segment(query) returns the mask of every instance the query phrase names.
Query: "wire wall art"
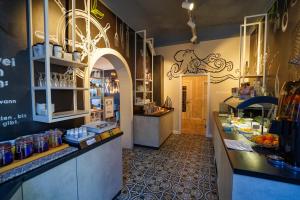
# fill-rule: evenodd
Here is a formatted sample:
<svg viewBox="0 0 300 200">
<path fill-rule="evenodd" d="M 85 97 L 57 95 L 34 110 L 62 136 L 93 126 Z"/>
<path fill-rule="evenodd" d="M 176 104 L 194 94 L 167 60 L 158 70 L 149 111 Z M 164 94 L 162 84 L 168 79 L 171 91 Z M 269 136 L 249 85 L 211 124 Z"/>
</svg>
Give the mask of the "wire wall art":
<svg viewBox="0 0 300 200">
<path fill-rule="evenodd" d="M 102 42 L 106 48 L 110 48 L 110 42 L 106 33 L 110 29 L 110 25 L 108 22 L 104 27 L 99 23 L 98 19 L 102 19 L 105 15 L 97 9 L 97 0 L 92 1 L 92 7 L 91 11 L 95 16 L 90 15 L 90 23 L 91 29 L 93 28 L 97 30 L 97 34 L 90 37 L 90 31 L 87 24 L 89 16 L 88 11 L 87 0 L 84 1 L 85 10 L 75 9 L 75 14 L 74 19 L 75 17 L 76 22 L 82 22 L 84 23 L 85 30 L 81 30 L 77 25 L 77 23 L 75 25 L 75 30 L 76 36 L 79 40 L 75 40 L 75 49 L 82 49 L 81 61 L 90 54 L 89 53 L 93 54 L 98 48 L 98 43 Z M 59 8 L 61 10 L 62 14 L 57 23 L 56 32 L 54 35 L 49 35 L 50 41 L 61 45 L 65 51 L 67 49 L 67 45 L 71 46 L 73 41 L 69 38 L 66 38 L 66 32 L 68 28 L 72 26 L 73 22 L 73 15 L 72 10 L 67 10 L 63 5 L 60 0 L 53 0 Z M 39 30 L 35 32 L 35 36 L 40 39 L 44 39 L 44 32 Z"/>
<path fill-rule="evenodd" d="M 167 77 L 171 80 L 174 78 L 178 78 L 181 74 L 194 74 L 207 73 L 211 73 L 210 80 L 211 84 L 217 84 L 225 81 L 229 79 L 234 80 L 238 80 L 238 76 L 235 76 L 231 73 L 224 75 L 217 75 L 220 73 L 225 71 L 229 72 L 233 72 L 234 67 L 232 61 L 227 61 L 226 59 L 222 58 L 220 53 L 211 53 L 202 59 L 197 56 L 193 49 L 187 49 L 185 50 L 180 50 L 175 53 L 174 60 L 177 62 L 172 65 L 170 69 L 167 73 Z M 236 70 L 235 73 L 239 73 Z"/>
</svg>

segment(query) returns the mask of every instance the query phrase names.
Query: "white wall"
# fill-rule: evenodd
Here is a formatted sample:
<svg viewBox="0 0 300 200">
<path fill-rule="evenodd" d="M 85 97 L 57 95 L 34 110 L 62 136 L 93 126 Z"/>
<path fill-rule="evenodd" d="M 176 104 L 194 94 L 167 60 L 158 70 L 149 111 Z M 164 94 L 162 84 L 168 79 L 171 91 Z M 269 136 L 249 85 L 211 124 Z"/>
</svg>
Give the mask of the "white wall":
<svg viewBox="0 0 300 200">
<path fill-rule="evenodd" d="M 173 105 L 175 109 L 174 116 L 174 131 L 179 132 L 179 94 L 180 85 L 179 78 L 174 78 L 171 80 L 167 77 L 167 73 L 175 62 L 174 57 L 175 54 L 178 50 L 193 49 L 198 57 L 201 59 L 205 58 L 208 54 L 213 53 L 220 53 L 222 58 L 223 58 L 227 61 L 233 61 L 233 70 L 229 72 L 225 70 L 217 74 L 212 74 L 210 75 L 221 76 L 229 73 L 235 76 L 239 75 L 238 68 L 239 70 L 239 59 L 240 37 L 234 37 L 232 38 L 221 39 L 217 40 L 205 41 L 195 45 L 188 43 L 184 44 L 161 47 L 156 49 L 156 53 L 159 55 L 163 55 L 165 60 L 164 63 L 164 99 L 168 96 L 172 99 Z M 210 121 L 212 124 L 212 111 L 219 111 L 219 103 L 231 95 L 231 87 L 238 87 L 238 80 L 227 80 L 223 82 L 218 84 L 210 84 Z"/>
</svg>

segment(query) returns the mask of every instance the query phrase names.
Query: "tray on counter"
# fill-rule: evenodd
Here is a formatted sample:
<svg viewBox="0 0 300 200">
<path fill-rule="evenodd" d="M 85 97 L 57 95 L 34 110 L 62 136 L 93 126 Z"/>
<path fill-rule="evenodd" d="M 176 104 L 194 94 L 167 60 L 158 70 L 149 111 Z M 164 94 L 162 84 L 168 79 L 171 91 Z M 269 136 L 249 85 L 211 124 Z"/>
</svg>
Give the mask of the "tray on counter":
<svg viewBox="0 0 300 200">
<path fill-rule="evenodd" d="M 119 129 L 121 128 L 112 128 L 114 129 L 109 129 L 109 130 L 98 134 L 94 134 L 92 137 L 91 135 L 89 136 L 84 138 L 80 138 L 76 140 L 75 138 L 72 140 L 68 140 L 65 138 L 64 138 L 67 143 L 80 149 L 82 149 L 86 148 L 91 145 L 102 141 L 111 137 L 117 134 L 123 132 Z"/>
<path fill-rule="evenodd" d="M 67 142 L 78 144 L 83 141 L 87 140 L 95 136 L 95 133 L 88 132 L 87 136 L 78 138 L 67 136 L 64 137 L 64 140 Z"/>
<path fill-rule="evenodd" d="M 83 127 L 86 127 L 88 132 L 92 132 L 98 134 L 100 134 L 104 132 L 108 131 L 117 127 L 117 123 L 115 122 L 97 121 L 99 122 L 88 123 L 90 124 L 83 125 Z"/>
</svg>

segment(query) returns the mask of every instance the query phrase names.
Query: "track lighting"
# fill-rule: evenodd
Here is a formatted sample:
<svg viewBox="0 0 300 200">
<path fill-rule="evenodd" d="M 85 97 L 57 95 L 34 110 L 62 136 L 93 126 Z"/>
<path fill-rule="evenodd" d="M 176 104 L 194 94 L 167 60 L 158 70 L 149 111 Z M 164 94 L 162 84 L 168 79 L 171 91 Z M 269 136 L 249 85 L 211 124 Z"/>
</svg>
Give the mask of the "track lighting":
<svg viewBox="0 0 300 200">
<path fill-rule="evenodd" d="M 190 10 L 193 10 L 194 6 L 194 3 L 192 2 L 188 2 L 188 0 L 187 0 L 183 2 L 182 3 L 182 8 L 192 11 Z"/>
<path fill-rule="evenodd" d="M 196 43 L 197 39 L 197 32 L 195 27 L 193 28 L 192 29 L 192 38 L 190 40 L 191 43 Z"/>
<path fill-rule="evenodd" d="M 195 43 L 197 39 L 197 36 L 195 34 L 190 40 L 191 43 Z"/>
<path fill-rule="evenodd" d="M 197 39 L 197 34 L 195 21 L 194 23 L 192 15 L 192 11 L 194 8 L 194 3 L 192 2 L 188 2 L 190 1 L 186 0 L 182 2 L 182 8 L 186 9 L 188 10 L 189 20 L 187 23 L 187 25 L 191 28 L 192 34 L 192 38 L 190 40 L 191 43 L 196 43 Z"/>
<path fill-rule="evenodd" d="M 195 29 L 196 24 L 191 20 L 193 19 L 190 19 L 187 24 L 187 25 L 193 29 L 194 27 Z"/>
</svg>

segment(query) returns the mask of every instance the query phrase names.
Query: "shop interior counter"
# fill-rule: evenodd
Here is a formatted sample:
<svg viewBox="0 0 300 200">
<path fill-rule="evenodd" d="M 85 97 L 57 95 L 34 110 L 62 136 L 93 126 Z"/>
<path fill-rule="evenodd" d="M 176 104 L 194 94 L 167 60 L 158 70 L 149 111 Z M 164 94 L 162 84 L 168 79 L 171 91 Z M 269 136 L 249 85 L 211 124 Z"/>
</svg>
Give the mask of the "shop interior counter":
<svg viewBox="0 0 300 200">
<path fill-rule="evenodd" d="M 217 167 L 218 178 L 217 179 L 218 190 L 220 199 L 232 199 L 236 200 L 241 199 L 245 200 L 252 199 L 299 199 L 300 193 L 300 173 L 296 173 L 288 170 L 275 167 L 268 163 L 265 155 L 255 152 L 251 152 L 232 150 L 227 148 L 223 139 L 242 140 L 250 145 L 252 144 L 244 136 L 234 133 L 229 133 L 225 132 L 222 126 L 222 117 L 219 117 L 219 112 L 214 112 L 214 118 L 215 122 L 212 129 L 215 154 L 215 159 Z"/>
<path fill-rule="evenodd" d="M 22 173 L 16 176 L 11 172 L 0 174 L 0 190 L 1 200 L 18 199 L 40 199 L 41 196 L 44 199 L 95 199 L 99 198 L 104 199 L 111 199 L 119 193 L 122 187 L 122 154 L 121 137 L 124 133 L 120 132 L 80 150 L 74 147 L 70 147 L 65 150 L 67 153 L 51 160 L 51 161 L 41 165 L 39 163 L 46 159 L 42 159 L 39 161 L 31 164 L 33 168 L 27 171 L 22 170 Z M 38 162 L 40 166 L 34 167 Z M 16 173 L 20 173 L 18 169 Z"/>
<path fill-rule="evenodd" d="M 166 110 L 159 112 L 150 114 L 146 114 L 140 113 L 134 114 L 134 135 L 133 133 L 134 139 L 134 144 L 137 145 L 145 146 L 154 148 L 158 149 L 171 134 L 172 133 L 173 125 L 173 109 L 169 109 L 171 110 Z"/>
</svg>

